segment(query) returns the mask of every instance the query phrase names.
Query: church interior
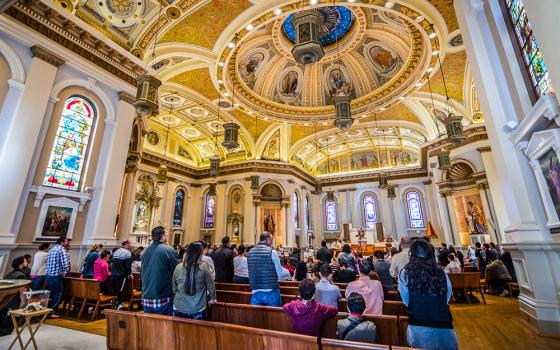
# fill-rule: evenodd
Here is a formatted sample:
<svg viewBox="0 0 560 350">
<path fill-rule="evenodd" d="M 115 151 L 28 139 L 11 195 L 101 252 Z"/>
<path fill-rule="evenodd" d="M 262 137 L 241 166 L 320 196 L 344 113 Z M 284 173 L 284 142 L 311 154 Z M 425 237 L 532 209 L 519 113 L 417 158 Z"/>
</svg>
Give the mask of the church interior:
<svg viewBox="0 0 560 350">
<path fill-rule="evenodd" d="M 34 255 L 42 242 L 54 247 L 59 236 L 71 240 L 67 250 L 70 268 L 62 292 L 66 315 L 56 319 L 34 319 L 33 326 L 45 323 L 35 334 L 38 348 L 125 349 L 177 348 L 208 349 L 396 349 L 410 347 L 402 320 L 406 312 L 377 323 L 378 343 L 369 345 L 318 338 L 308 339 L 273 327 L 277 316 L 248 309 L 235 317 L 237 299 L 226 299 L 216 281 L 220 308 L 210 305 L 212 319 L 239 328 L 212 328 L 214 342 L 194 344 L 194 338 L 210 338 L 205 327 L 196 324 L 143 320 L 139 304 L 133 328 L 123 314 L 86 309 L 87 299 L 106 300 L 106 294 L 84 297 L 80 309 L 69 279 L 80 279 L 81 267 L 93 244 L 115 249 L 128 240 L 132 250 L 152 245 L 152 229 L 161 226 L 166 230 L 169 246 L 178 251 L 201 239 L 216 249 L 227 235 L 237 247 L 258 245 L 262 231 L 270 232 L 281 258 L 292 251 L 317 252 L 324 240 L 335 254 L 344 243 L 362 257 L 399 248 L 403 239 L 427 238 L 438 253 L 447 244 L 466 257 L 474 258 L 477 245 L 491 244 L 508 253 L 515 280 L 507 282 L 508 297 L 494 294 L 474 264 L 474 303 L 451 302 L 450 307 L 460 349 L 560 349 L 560 100 L 560 51 L 556 34 L 560 2 L 551 0 L 5 0 L 0 1 L 0 268 L 0 305 L 17 291 L 6 278 L 18 256 Z M 132 290 L 129 306 L 142 298 L 141 285 Z M 0 336 L 0 347 L 8 347 L 17 334 Z"/>
</svg>

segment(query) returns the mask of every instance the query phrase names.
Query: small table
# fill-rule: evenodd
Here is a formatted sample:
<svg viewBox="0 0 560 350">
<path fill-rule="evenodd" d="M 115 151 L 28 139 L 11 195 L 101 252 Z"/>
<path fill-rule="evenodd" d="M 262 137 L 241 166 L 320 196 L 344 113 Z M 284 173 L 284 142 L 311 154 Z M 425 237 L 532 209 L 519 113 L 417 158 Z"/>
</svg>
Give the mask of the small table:
<svg viewBox="0 0 560 350">
<path fill-rule="evenodd" d="M 41 310 L 37 311 L 28 312 L 22 309 L 14 310 L 10 311 L 10 313 L 14 327 L 16 331 L 16 337 L 13 341 L 8 349 L 9 350 L 15 345 L 16 341 L 18 341 L 20 345 L 21 350 L 25 350 L 29 345 L 32 341 L 35 350 L 39 349 L 38 348 L 34 337 L 40 327 L 50 312 L 54 311 L 50 308 L 46 308 Z M 21 337 L 26 326 L 30 334 L 30 338 L 24 346 L 23 341 Z M 31 324 L 31 319 L 35 317 L 42 317 L 33 331 Z M 25 317 L 25 322 L 21 329 L 18 325 L 16 317 Z"/>
</svg>

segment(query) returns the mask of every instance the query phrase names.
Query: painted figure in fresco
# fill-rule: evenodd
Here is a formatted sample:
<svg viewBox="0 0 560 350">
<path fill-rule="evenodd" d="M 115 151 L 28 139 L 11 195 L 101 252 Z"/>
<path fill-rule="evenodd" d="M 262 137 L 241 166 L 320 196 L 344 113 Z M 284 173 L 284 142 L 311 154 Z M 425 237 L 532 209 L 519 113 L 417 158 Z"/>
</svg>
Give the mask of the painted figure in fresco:
<svg viewBox="0 0 560 350">
<path fill-rule="evenodd" d="M 480 209 L 470 200 L 467 204 L 467 218 L 465 218 L 469 227 L 471 234 L 483 234 L 488 232 L 482 221 L 482 216 L 480 213 Z"/>
<path fill-rule="evenodd" d="M 264 230 L 274 235 L 275 231 L 276 224 L 275 223 L 272 214 L 268 214 L 265 218 L 263 223 L 264 225 Z"/>
<path fill-rule="evenodd" d="M 379 69 L 382 74 L 386 74 L 390 73 L 395 69 L 397 64 L 397 60 L 390 51 L 386 49 L 379 46 L 372 46 L 370 53 L 371 57 L 375 66 L 379 68 Z"/>
<path fill-rule="evenodd" d="M 282 94 L 289 96 L 294 96 L 296 93 L 298 82 L 298 77 L 297 73 L 292 71 L 292 72 L 287 73 L 284 77 L 282 83 L 282 88 L 281 90 Z"/>
<path fill-rule="evenodd" d="M 329 74 L 329 91 L 332 97 L 333 96 L 340 92 L 346 94 L 350 93 L 351 89 L 351 85 L 347 81 L 346 77 L 340 69 L 333 69 Z"/>
</svg>

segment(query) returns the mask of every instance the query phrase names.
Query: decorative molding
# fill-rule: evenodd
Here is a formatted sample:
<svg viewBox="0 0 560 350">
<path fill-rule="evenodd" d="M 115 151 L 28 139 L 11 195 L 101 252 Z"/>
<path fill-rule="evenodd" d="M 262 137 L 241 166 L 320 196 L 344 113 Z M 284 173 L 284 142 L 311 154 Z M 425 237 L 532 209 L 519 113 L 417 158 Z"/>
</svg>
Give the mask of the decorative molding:
<svg viewBox="0 0 560 350">
<path fill-rule="evenodd" d="M 51 206 L 67 208 L 72 208 L 72 212 L 68 222 L 66 237 L 71 240 L 73 235 L 73 231 L 75 223 L 77 216 L 77 211 L 82 211 L 78 208 L 83 207 L 81 203 L 76 202 L 66 197 L 56 197 L 47 199 L 42 202 L 40 211 L 38 219 L 35 230 L 35 241 L 46 241 L 55 240 L 59 237 L 53 236 L 43 236 L 42 234 L 49 207 Z M 61 190 L 68 193 L 72 191 L 67 191 Z"/>
<path fill-rule="evenodd" d="M 77 198 L 79 201 L 78 211 L 82 212 L 84 207 L 86 203 L 92 199 L 93 188 L 86 188 L 86 192 L 79 192 L 49 187 L 41 186 L 32 186 L 29 192 L 35 192 L 36 194 L 35 199 L 33 205 L 36 208 L 38 208 L 43 200 L 44 196 L 48 194 L 53 196 L 64 197 Z"/>
<path fill-rule="evenodd" d="M 517 144 L 523 141 L 528 141 L 533 133 L 539 131 L 547 129 L 553 121 L 560 128 L 560 105 L 555 95 L 547 95 L 541 97 L 533 106 L 524 117 L 516 128 L 511 133 L 514 143 Z"/>
<path fill-rule="evenodd" d="M 60 66 L 65 63 L 65 60 L 59 56 L 48 50 L 40 46 L 36 45 L 35 45 L 31 47 L 32 57 L 40 59 L 58 68 Z"/>
<path fill-rule="evenodd" d="M 491 152 L 491 147 L 489 146 L 485 146 L 487 147 L 483 147 L 477 148 L 477 151 L 480 153 Z"/>
<path fill-rule="evenodd" d="M 118 92 L 119 101 L 123 101 L 127 103 L 132 105 L 132 104 L 135 99 L 135 97 L 128 93 L 123 91 Z"/>
</svg>

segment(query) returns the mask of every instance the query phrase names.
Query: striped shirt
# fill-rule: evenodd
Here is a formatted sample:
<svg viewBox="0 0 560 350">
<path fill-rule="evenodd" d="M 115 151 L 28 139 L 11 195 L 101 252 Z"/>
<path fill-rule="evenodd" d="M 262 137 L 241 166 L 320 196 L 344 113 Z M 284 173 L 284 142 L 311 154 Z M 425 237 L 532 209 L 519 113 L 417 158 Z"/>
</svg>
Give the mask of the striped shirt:
<svg viewBox="0 0 560 350">
<path fill-rule="evenodd" d="M 58 276 L 66 273 L 69 271 L 70 267 L 68 256 L 66 250 L 60 244 L 56 244 L 48 253 L 45 274 L 51 276 Z"/>
</svg>

